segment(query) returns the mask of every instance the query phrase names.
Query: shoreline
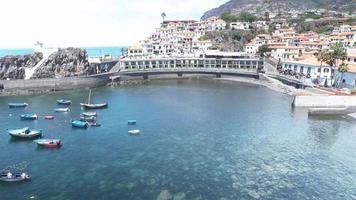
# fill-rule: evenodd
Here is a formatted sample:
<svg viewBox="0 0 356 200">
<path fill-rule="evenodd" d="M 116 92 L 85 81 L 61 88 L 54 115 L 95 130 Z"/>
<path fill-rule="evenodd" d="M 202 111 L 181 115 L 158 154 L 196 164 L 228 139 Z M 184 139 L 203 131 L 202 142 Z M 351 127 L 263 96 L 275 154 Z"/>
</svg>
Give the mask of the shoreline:
<svg viewBox="0 0 356 200">
<path fill-rule="evenodd" d="M 309 91 L 294 88 L 294 87 L 286 85 L 279 81 L 268 77 L 265 75 L 260 75 L 260 79 L 238 76 L 223 76 L 220 78 L 216 78 L 216 76 L 210 75 L 190 74 L 192 75 L 185 75 L 181 77 L 174 75 L 158 75 L 150 76 L 148 80 L 145 80 L 140 77 L 133 77 L 126 80 L 120 80 L 122 81 L 111 83 L 107 76 L 97 77 L 75 77 L 71 77 L 59 79 L 44 79 L 22 80 L 13 80 L 9 82 L 5 81 L 0 81 L 0 84 L 4 84 L 6 86 L 10 85 L 11 89 L 0 90 L 0 96 L 24 96 L 42 94 L 48 94 L 66 91 L 74 91 L 80 89 L 96 88 L 108 86 L 121 86 L 146 83 L 152 80 L 172 80 L 197 79 L 208 79 L 220 81 L 227 81 L 231 82 L 262 86 L 274 91 L 292 96 L 298 92 L 302 92 L 306 93 Z M 50 85 L 45 83 L 50 82 Z"/>
</svg>

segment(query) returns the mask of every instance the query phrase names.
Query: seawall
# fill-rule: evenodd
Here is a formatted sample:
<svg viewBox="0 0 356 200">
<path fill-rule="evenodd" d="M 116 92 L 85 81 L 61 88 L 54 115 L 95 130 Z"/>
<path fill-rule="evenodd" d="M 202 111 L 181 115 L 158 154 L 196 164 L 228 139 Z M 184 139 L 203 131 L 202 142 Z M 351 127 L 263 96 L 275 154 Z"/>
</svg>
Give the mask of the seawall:
<svg viewBox="0 0 356 200">
<path fill-rule="evenodd" d="M 356 107 L 356 96 L 295 96 L 293 103 L 293 106 L 296 107 L 317 108 L 333 108 L 352 107 Z"/>
<path fill-rule="evenodd" d="M 72 77 L 69 77 L 57 79 L 56 78 L 42 79 L 18 80 L 0 80 L 0 96 L 28 95 L 33 94 L 39 94 L 52 92 L 69 90 L 90 88 L 99 87 L 107 85 L 110 81 L 109 74 L 102 74 L 98 75 L 92 76 Z"/>
</svg>

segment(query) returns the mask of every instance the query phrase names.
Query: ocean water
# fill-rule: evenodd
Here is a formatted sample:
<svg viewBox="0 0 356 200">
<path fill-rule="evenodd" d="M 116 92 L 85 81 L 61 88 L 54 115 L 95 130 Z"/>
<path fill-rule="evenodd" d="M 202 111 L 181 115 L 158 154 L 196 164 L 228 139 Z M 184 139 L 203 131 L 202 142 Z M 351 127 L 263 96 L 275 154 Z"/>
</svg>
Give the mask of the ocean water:
<svg viewBox="0 0 356 200">
<path fill-rule="evenodd" d="M 30 182 L 10 184 L 0 183 L 0 199 L 28 199 L 33 196 L 37 199 L 120 199 L 140 200 L 156 199 L 162 191 L 168 191 L 175 199 L 214 200 L 257 199 L 303 199 L 344 200 L 356 198 L 356 120 L 345 118 L 308 118 L 304 110 L 291 110 L 292 97 L 274 92 L 262 87 L 207 80 L 163 80 L 142 85 L 119 87 L 109 87 L 93 90 L 92 97 L 93 102 L 107 101 L 109 105 L 108 109 L 98 110 L 98 119 L 102 127 L 83 130 L 71 128 L 70 119 L 77 119 L 82 110 L 78 104 L 87 98 L 88 91 L 65 92 L 45 95 L 17 97 L 0 97 L 0 167 L 4 168 L 9 165 L 26 161 L 29 165 L 27 169 L 32 177 Z M 45 138 L 61 138 L 64 146 L 57 150 L 40 149 L 30 141 L 13 141 L 6 132 L 6 128 L 25 127 L 43 129 Z M 57 107 L 55 100 L 60 98 L 70 98 L 73 102 L 70 113 L 53 113 L 53 108 Z M 41 118 L 36 121 L 20 121 L 18 115 L 22 113 L 37 113 Z M 24 109 L 8 109 L 7 102 L 28 102 L 30 106 Z M 142 135 L 134 137 L 126 134 L 129 129 L 141 129 Z M 45 121 L 42 116 L 52 114 L 56 117 L 54 121 Z M 128 119 L 137 119 L 137 126 L 127 126 Z"/>
<path fill-rule="evenodd" d="M 117 57 L 121 56 L 121 50 L 123 47 L 124 46 L 120 46 L 116 47 L 81 47 L 85 49 L 86 49 L 87 52 L 89 56 L 94 56 L 111 55 L 115 57 Z M 24 48 L 20 49 L 0 49 L 0 57 L 2 57 L 8 55 L 22 55 L 29 54 L 33 53 L 34 50 L 31 48 Z"/>
</svg>

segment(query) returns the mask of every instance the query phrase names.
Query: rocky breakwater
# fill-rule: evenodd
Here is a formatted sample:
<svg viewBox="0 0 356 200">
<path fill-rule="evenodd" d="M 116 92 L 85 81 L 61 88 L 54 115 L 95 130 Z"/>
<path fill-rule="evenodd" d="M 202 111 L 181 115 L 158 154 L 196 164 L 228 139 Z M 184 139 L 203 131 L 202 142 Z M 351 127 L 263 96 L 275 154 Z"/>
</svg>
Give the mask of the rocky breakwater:
<svg viewBox="0 0 356 200">
<path fill-rule="evenodd" d="M 25 75 L 25 68 L 33 67 L 43 58 L 43 54 L 41 53 L 35 53 L 31 54 L 18 56 L 9 56 L 1 57 L 0 60 L 0 80 L 13 79 L 24 79 Z"/>
<path fill-rule="evenodd" d="M 95 74 L 95 67 L 90 65 L 88 61 L 88 57 L 87 53 L 84 49 L 78 48 L 66 48 L 64 49 L 59 49 L 58 52 L 53 53 L 35 72 L 32 77 L 32 79 L 51 78 L 59 78 L 76 76 L 87 75 Z"/>
</svg>

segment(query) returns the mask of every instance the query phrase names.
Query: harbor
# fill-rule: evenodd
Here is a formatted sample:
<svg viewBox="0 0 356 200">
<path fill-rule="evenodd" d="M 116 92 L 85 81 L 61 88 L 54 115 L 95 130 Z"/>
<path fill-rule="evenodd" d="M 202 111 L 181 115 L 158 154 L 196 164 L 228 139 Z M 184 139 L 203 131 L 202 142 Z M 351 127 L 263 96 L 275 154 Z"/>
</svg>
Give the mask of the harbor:
<svg viewBox="0 0 356 200">
<path fill-rule="evenodd" d="M 95 111 L 102 127 L 83 129 L 72 128 L 71 119 L 77 119 L 83 111 L 79 104 L 88 100 L 88 91 L 65 92 L 36 96 L 4 97 L 0 98 L 2 129 L 0 136 L 0 152 L 12 152 L 0 154 L 0 160 L 7 160 L 6 166 L 26 161 L 28 165 L 26 171 L 31 177 L 31 181 L 12 185 L 1 183 L 0 195 L 4 198 L 27 198 L 33 197 L 40 199 L 51 196 L 62 199 L 74 198 L 85 199 L 95 196 L 107 199 L 114 198 L 119 192 L 122 199 L 137 199 L 141 198 L 156 199 L 161 194 L 169 192 L 173 196 L 183 196 L 187 199 L 234 199 L 239 197 L 264 199 L 269 198 L 276 199 L 280 198 L 303 199 L 317 192 L 320 198 L 345 199 L 354 196 L 355 183 L 351 177 L 356 176 L 353 165 L 355 157 L 343 152 L 352 150 L 356 147 L 352 133 L 354 129 L 352 119 L 334 118 L 326 122 L 318 118 L 307 118 L 307 113 L 294 112 L 289 108 L 293 98 L 270 90 L 262 86 L 247 85 L 202 79 L 181 80 L 162 80 L 152 81 L 147 84 L 113 88 L 107 87 L 92 90 L 92 102 L 109 102 L 109 108 Z M 42 129 L 44 138 L 61 139 L 62 146 L 57 149 L 47 149 L 39 148 L 31 141 L 11 140 L 5 129 L 25 126 L 35 130 Z M 61 99 L 71 99 L 70 113 L 56 113 L 52 110 L 60 105 L 55 101 Z M 21 121 L 19 115 L 24 113 L 37 113 L 38 121 Z M 27 108 L 8 109 L 8 102 L 28 102 Z M 130 136 L 127 131 L 136 129 L 142 130 L 140 136 Z M 53 115 L 55 120 L 44 120 L 45 115 Z M 137 120 L 137 125 L 128 125 L 128 120 Z M 77 196 L 78 189 L 88 191 Z"/>
</svg>

